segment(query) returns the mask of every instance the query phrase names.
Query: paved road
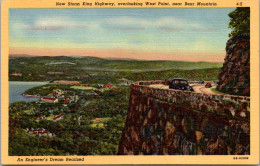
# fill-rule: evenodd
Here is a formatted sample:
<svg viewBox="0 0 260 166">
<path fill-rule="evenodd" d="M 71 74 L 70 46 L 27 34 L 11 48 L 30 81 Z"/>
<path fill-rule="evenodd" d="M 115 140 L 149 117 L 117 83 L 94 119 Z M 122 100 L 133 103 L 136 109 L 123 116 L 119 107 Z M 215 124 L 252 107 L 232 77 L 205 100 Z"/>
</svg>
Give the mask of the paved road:
<svg viewBox="0 0 260 166">
<path fill-rule="evenodd" d="M 205 85 L 194 85 L 193 88 L 195 92 L 203 93 L 213 95 L 218 93 L 213 92 L 211 89 L 212 88 L 205 88 Z"/>
<path fill-rule="evenodd" d="M 193 87 L 194 91 L 195 92 L 207 94 L 213 95 L 218 93 L 214 93 L 211 89 L 212 88 L 205 88 L 205 84 L 189 84 Z M 168 85 L 160 84 L 155 84 L 151 85 L 148 85 L 151 87 L 163 89 L 169 89 L 169 86 Z"/>
</svg>

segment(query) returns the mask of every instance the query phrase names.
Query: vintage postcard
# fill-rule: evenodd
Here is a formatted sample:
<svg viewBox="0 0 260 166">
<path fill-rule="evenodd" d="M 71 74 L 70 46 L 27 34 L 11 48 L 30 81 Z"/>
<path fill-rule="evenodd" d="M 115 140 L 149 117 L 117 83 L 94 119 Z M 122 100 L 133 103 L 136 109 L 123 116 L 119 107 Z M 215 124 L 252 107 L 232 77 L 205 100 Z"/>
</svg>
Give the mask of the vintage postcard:
<svg viewBox="0 0 260 166">
<path fill-rule="evenodd" d="M 1 5 L 1 157 L 1 163 L 5 165 L 37 165 L 140 164 L 259 164 L 259 5 L 257 0 L 203 0 L 199 1 L 189 0 L 74 0 L 2 0 Z"/>
</svg>

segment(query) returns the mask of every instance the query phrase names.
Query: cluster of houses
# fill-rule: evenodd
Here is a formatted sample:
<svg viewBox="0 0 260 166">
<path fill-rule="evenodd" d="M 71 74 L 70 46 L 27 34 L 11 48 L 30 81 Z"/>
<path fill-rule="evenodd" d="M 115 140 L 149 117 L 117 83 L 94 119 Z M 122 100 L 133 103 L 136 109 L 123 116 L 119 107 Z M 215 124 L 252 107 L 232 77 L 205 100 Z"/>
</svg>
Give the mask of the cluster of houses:
<svg viewBox="0 0 260 166">
<path fill-rule="evenodd" d="M 41 101 L 48 103 L 58 103 L 59 101 L 59 100 L 64 102 L 66 103 L 70 103 L 74 101 L 77 102 L 78 98 L 79 99 L 77 95 L 73 96 L 71 96 L 67 93 L 66 95 L 65 92 L 59 89 L 58 89 L 56 90 L 55 90 L 51 92 L 50 93 L 49 95 L 41 98 Z"/>
<path fill-rule="evenodd" d="M 87 87 L 91 87 L 91 85 L 87 84 L 75 84 L 75 86 L 80 86 Z"/>
<path fill-rule="evenodd" d="M 111 83 L 107 83 L 109 84 L 98 84 L 99 87 L 106 88 L 112 88 L 116 86 Z M 87 84 L 83 84 L 77 83 L 79 84 L 73 84 L 76 86 L 91 87 L 91 85 Z"/>
<path fill-rule="evenodd" d="M 109 83 L 107 84 L 105 84 L 101 87 L 106 88 L 111 88 L 115 87 L 113 84 Z"/>
<path fill-rule="evenodd" d="M 116 87 L 111 83 L 107 83 L 109 84 L 98 84 L 99 87 L 106 88 L 111 88 Z"/>
<path fill-rule="evenodd" d="M 34 128 L 30 129 L 27 129 L 27 133 L 32 135 L 35 136 L 55 136 L 55 134 L 48 131 L 42 128 L 32 129 Z"/>
</svg>

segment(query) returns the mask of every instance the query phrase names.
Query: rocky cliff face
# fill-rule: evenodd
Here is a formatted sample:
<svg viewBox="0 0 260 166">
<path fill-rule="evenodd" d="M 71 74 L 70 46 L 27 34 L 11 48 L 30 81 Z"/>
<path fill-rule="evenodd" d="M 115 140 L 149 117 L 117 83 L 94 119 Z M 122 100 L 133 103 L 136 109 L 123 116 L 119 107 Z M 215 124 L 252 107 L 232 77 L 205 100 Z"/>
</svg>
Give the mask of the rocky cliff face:
<svg viewBox="0 0 260 166">
<path fill-rule="evenodd" d="M 250 40 L 248 36 L 238 36 L 232 38 L 228 40 L 226 47 L 226 54 L 225 61 L 223 65 L 222 70 L 218 78 L 219 78 L 219 84 L 217 87 L 218 91 L 226 92 L 230 94 L 248 96 L 250 96 Z"/>
<path fill-rule="evenodd" d="M 224 104 L 219 102 L 214 108 L 217 107 L 216 111 L 210 112 L 207 108 L 211 106 L 206 104 L 208 99 L 213 103 L 217 101 L 216 96 L 208 96 L 205 98 L 196 99 L 195 95 L 204 95 L 202 94 L 189 95 L 194 98 L 194 102 L 189 102 L 183 92 L 177 91 L 171 91 L 167 96 L 176 92 L 176 97 L 170 97 L 173 101 L 163 101 L 160 96 L 164 94 L 161 90 L 132 85 L 130 96 L 128 114 L 126 119 L 125 126 L 119 145 L 118 154 L 121 155 L 246 155 L 250 154 L 250 118 L 249 111 L 244 112 L 240 110 L 246 110 L 248 105 L 244 103 L 239 106 L 234 107 L 228 103 Z M 201 103 L 191 109 L 191 105 L 196 104 L 196 102 Z M 231 114 L 226 114 L 223 112 L 231 112 Z M 224 105 L 230 106 L 227 109 Z M 181 101 L 186 98 L 184 102 Z"/>
</svg>

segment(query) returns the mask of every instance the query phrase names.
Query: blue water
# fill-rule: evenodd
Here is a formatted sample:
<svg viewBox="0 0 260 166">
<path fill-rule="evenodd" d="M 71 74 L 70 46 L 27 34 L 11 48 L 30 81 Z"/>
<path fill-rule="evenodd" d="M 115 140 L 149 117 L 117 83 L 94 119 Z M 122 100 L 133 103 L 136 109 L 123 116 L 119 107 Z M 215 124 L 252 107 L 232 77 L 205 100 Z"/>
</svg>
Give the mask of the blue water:
<svg viewBox="0 0 260 166">
<path fill-rule="evenodd" d="M 28 89 L 39 86 L 41 86 L 49 83 L 47 82 L 31 82 L 15 81 L 9 81 L 9 104 L 13 103 L 17 101 L 27 101 L 25 102 L 34 101 L 38 101 L 39 99 L 40 98 L 35 98 L 25 97 L 21 95 L 23 93 Z"/>
</svg>

